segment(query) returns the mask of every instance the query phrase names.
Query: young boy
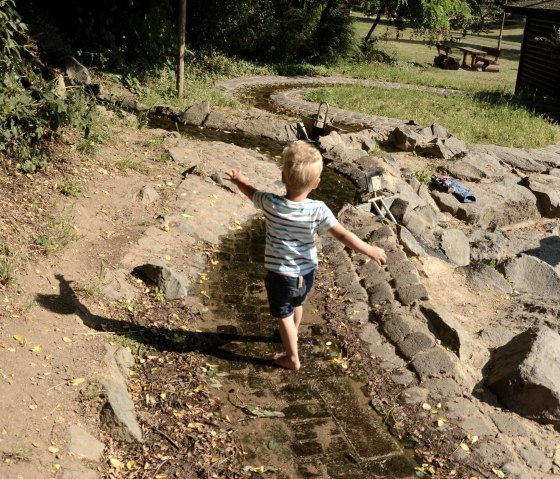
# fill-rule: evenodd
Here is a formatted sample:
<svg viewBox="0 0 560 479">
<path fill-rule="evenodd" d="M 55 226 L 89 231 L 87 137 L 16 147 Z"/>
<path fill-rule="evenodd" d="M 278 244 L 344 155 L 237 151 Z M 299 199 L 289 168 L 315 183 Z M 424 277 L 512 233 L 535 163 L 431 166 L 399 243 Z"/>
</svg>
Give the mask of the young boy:
<svg viewBox="0 0 560 479">
<path fill-rule="evenodd" d="M 278 319 L 280 334 L 284 351 L 274 356 L 275 364 L 285 368 L 298 370 L 300 366 L 297 343 L 298 331 L 302 317 L 304 304 L 313 284 L 318 266 L 318 262 L 315 235 L 318 230 L 326 230 L 346 246 L 368 256 L 381 266 L 386 263 L 387 257 L 383 249 L 366 243 L 342 226 L 331 211 L 323 202 L 314 200 L 308 198 L 309 193 L 318 187 L 323 165 L 321 154 L 317 149 L 303 141 L 297 141 L 284 149 L 283 154 L 282 180 L 286 188 L 285 196 L 259 191 L 251 185 L 247 177 L 239 170 L 229 172 L 226 179 L 230 180 L 264 213 L 266 222 L 265 267 L 267 271 L 265 282 L 271 315 Z"/>
</svg>

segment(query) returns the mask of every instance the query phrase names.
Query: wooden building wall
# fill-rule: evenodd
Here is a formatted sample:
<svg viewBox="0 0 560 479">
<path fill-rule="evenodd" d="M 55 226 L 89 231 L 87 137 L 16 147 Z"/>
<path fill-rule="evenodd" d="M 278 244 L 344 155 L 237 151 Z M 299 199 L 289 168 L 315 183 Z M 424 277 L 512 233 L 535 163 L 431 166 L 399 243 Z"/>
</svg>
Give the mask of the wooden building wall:
<svg viewBox="0 0 560 479">
<path fill-rule="evenodd" d="M 521 91 L 536 92 L 540 94 L 560 99 L 560 45 L 555 46 L 550 43 L 539 39 L 552 37 L 555 28 L 560 28 L 560 23 L 558 19 L 532 15 L 527 15 L 516 85 L 516 93 Z"/>
</svg>

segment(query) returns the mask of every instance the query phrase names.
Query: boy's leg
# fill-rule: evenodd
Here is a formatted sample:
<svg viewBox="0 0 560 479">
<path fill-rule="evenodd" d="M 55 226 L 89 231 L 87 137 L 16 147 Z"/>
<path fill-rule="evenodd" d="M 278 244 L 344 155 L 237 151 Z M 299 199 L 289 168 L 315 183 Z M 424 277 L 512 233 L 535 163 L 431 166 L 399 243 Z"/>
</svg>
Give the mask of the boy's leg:
<svg viewBox="0 0 560 479">
<path fill-rule="evenodd" d="M 303 312 L 303 305 L 301 305 L 294 308 L 294 323 L 296 328 L 296 332 L 298 332 L 302 320 Z"/>
<path fill-rule="evenodd" d="M 298 352 L 297 337 L 297 329 L 295 323 L 295 316 L 293 315 L 278 320 L 279 326 L 279 330 L 285 354 L 277 356 L 275 360 L 276 364 L 285 368 L 297 370 L 300 368 L 300 364 Z"/>
</svg>

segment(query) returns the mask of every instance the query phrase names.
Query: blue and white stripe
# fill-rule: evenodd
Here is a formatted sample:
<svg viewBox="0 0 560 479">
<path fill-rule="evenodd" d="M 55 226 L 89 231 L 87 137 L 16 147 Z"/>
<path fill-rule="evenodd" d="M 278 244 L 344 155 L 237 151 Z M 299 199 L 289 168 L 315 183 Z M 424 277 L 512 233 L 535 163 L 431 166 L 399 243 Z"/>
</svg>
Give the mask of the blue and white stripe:
<svg viewBox="0 0 560 479">
<path fill-rule="evenodd" d="M 255 206 L 263 211 L 266 221 L 265 268 L 270 271 L 290 276 L 304 275 L 317 268 L 318 264 L 315 236 L 318 230 L 326 230 L 331 228 L 339 222 L 324 202 L 308 199 L 301 202 L 290 201 L 283 197 L 271 193 L 256 191 L 253 196 L 253 202 Z"/>
</svg>

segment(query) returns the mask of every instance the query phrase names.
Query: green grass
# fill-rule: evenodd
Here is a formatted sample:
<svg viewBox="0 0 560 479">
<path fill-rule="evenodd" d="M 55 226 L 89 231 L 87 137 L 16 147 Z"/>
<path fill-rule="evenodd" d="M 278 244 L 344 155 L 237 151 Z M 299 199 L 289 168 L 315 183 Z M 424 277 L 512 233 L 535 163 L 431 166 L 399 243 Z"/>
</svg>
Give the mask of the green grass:
<svg viewBox="0 0 560 479">
<path fill-rule="evenodd" d="M 70 243 L 78 238 L 78 234 L 74 227 L 72 217 L 59 216 L 52 212 L 46 214 L 45 222 L 44 233 L 38 236 L 34 240 L 34 244 L 43 253 L 48 254 L 59 253 L 65 249 Z"/>
<path fill-rule="evenodd" d="M 435 122 L 445 126 L 452 134 L 469 143 L 486 143 L 507 146 L 533 148 L 560 142 L 560 127 L 551 123 L 544 118 L 533 114 L 526 109 L 506 104 L 495 104 L 476 99 L 472 95 L 452 96 L 448 97 L 427 92 L 401 89 L 397 90 L 378 89 L 356 85 L 317 89 L 310 92 L 308 96 L 311 101 L 320 102 L 326 101 L 332 106 L 368 114 L 383 116 L 405 120 L 413 119 L 422 125 L 428 126 Z"/>
</svg>

